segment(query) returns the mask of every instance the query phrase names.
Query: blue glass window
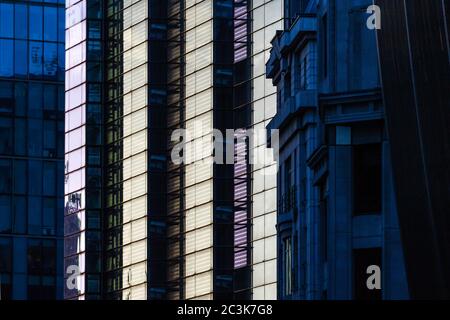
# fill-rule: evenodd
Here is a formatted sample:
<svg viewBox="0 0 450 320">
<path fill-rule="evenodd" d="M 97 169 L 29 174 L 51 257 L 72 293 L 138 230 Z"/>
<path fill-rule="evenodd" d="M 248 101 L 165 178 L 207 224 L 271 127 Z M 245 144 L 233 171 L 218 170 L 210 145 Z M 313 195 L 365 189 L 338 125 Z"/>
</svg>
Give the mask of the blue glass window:
<svg viewBox="0 0 450 320">
<path fill-rule="evenodd" d="M 64 81 L 65 79 L 65 73 L 64 75 L 65 67 L 65 48 L 64 44 L 58 44 L 58 80 L 60 81 Z"/>
<path fill-rule="evenodd" d="M 64 42 L 65 40 L 65 9 L 63 8 L 58 8 L 58 41 L 60 42 Z"/>
<path fill-rule="evenodd" d="M 28 130 L 28 155 L 33 156 L 42 156 L 42 120 L 40 119 L 29 119 Z M 39 182 L 38 186 L 34 186 L 34 188 L 37 188 L 42 185 Z"/>
<path fill-rule="evenodd" d="M 13 36 L 13 27 L 14 9 L 13 4 L 4 3 L 0 3 L 0 37 L 7 37 L 12 38 Z"/>
<path fill-rule="evenodd" d="M 43 95 L 44 101 L 44 107 L 43 105 L 44 110 L 56 110 L 57 108 L 57 86 L 55 85 L 44 85 L 44 90 L 45 94 Z"/>
<path fill-rule="evenodd" d="M 26 115 L 27 103 L 27 95 L 28 97 L 27 88 L 27 84 L 23 82 L 16 82 L 15 85 L 14 95 L 15 101 L 15 112 L 16 116 L 24 116 Z"/>
<path fill-rule="evenodd" d="M 12 246 L 11 239 L 5 238 L 0 238 L 0 274 L 2 273 L 6 273 L 11 272 L 12 268 Z"/>
<path fill-rule="evenodd" d="M 26 197 L 24 196 L 15 196 L 14 199 L 14 214 L 13 229 L 14 233 L 17 233 L 22 234 L 26 233 L 26 226 L 27 222 L 26 213 Z"/>
<path fill-rule="evenodd" d="M 51 41 L 57 41 L 58 24 L 57 23 L 57 8 L 55 7 L 45 7 L 44 10 L 44 40 Z"/>
<path fill-rule="evenodd" d="M 28 37 L 28 13 L 27 6 L 23 4 L 16 4 L 15 7 L 15 38 L 18 39 L 27 39 Z"/>
<path fill-rule="evenodd" d="M 37 160 L 30 160 L 28 163 L 28 172 L 33 173 L 28 175 L 28 192 L 29 194 L 38 196 L 42 195 L 42 162 Z M 31 207 L 34 208 L 36 207 Z"/>
<path fill-rule="evenodd" d="M 30 77 L 35 78 L 41 78 L 43 70 L 43 46 L 41 42 L 38 42 L 33 41 L 29 42 L 29 71 Z"/>
<path fill-rule="evenodd" d="M 0 194 L 3 193 L 11 193 L 12 181 L 11 167 L 11 163 L 10 160 L 4 159 L 0 159 Z"/>
<path fill-rule="evenodd" d="M 14 192 L 17 194 L 24 194 L 26 193 L 27 171 L 27 162 L 24 160 L 16 160 L 14 163 Z"/>
<path fill-rule="evenodd" d="M 13 52 L 14 54 L 13 45 L 13 40 L 0 39 L 0 76 L 5 77 L 12 77 L 13 75 Z"/>
<path fill-rule="evenodd" d="M 0 216 L 0 233 L 7 233 L 11 232 L 11 203 L 10 196 L 8 195 L 0 195 L 0 212 L 2 213 Z"/>
<path fill-rule="evenodd" d="M 43 73 L 44 77 L 52 79 L 56 79 L 57 75 L 58 67 L 58 57 L 57 44 L 55 43 L 45 43 L 44 46 L 44 56 Z"/>
<path fill-rule="evenodd" d="M 29 27 L 30 33 L 29 35 L 30 39 L 35 40 L 42 40 L 43 26 L 43 11 L 41 6 L 35 6 L 33 5 L 29 7 Z"/>
<path fill-rule="evenodd" d="M 42 105 L 43 101 L 43 87 L 41 83 L 30 83 L 29 85 L 29 89 L 28 93 L 29 97 L 28 104 L 28 115 L 35 118 L 42 118 L 42 113 L 43 109 Z"/>
<path fill-rule="evenodd" d="M 45 120 L 44 123 L 44 156 L 51 157 L 53 157 L 52 158 L 56 156 L 56 122 L 52 120 Z M 53 177 L 54 180 L 57 177 Z M 51 193 L 54 194 L 54 191 Z"/>
<path fill-rule="evenodd" d="M 15 144 L 14 142 L 15 151 L 16 155 L 20 155 L 25 156 L 26 154 L 26 119 L 16 118 L 15 121 Z"/>
<path fill-rule="evenodd" d="M 0 154 L 11 154 L 13 149 L 12 144 L 13 131 L 12 124 L 12 120 L 7 118 L 1 118 L 0 116 Z"/>
<path fill-rule="evenodd" d="M 26 76 L 28 72 L 27 67 L 28 62 L 27 45 L 27 41 L 21 40 L 16 40 L 15 43 L 15 52 L 14 59 L 15 57 L 14 72 L 17 78 L 18 77 L 24 77 Z"/>
<path fill-rule="evenodd" d="M 43 230 L 46 236 L 47 235 L 54 235 L 55 233 L 56 215 L 56 203 L 55 198 L 44 198 L 43 207 Z"/>
<path fill-rule="evenodd" d="M 0 114 L 3 113 L 8 113 L 12 112 L 14 103 L 13 89 L 12 84 L 8 82 L 4 81 L 0 82 Z"/>
<path fill-rule="evenodd" d="M 40 197 L 28 197 L 28 232 L 31 234 L 40 235 L 42 230 L 41 231 L 42 222 L 41 224 L 42 218 L 42 198 Z"/>
</svg>

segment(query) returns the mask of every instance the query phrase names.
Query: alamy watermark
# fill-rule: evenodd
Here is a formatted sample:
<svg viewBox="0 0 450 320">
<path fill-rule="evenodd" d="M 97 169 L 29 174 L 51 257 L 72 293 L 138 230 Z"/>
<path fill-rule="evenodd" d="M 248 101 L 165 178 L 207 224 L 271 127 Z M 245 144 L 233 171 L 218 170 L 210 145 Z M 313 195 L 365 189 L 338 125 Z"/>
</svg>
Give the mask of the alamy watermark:
<svg viewBox="0 0 450 320">
<path fill-rule="evenodd" d="M 279 130 L 276 129 L 270 130 L 270 135 L 271 147 L 267 149 L 267 136 L 268 130 L 264 129 L 226 129 L 224 135 L 221 130 L 215 129 L 206 129 L 203 125 L 203 121 L 197 120 L 191 129 L 177 129 L 172 132 L 171 139 L 175 144 L 171 152 L 171 160 L 175 165 L 184 164 L 233 164 L 245 161 L 249 164 L 265 167 L 264 174 L 271 175 L 277 173 L 277 162 L 279 154 Z"/>
<path fill-rule="evenodd" d="M 369 30 L 380 30 L 381 28 L 381 10 L 379 6 L 375 5 L 371 5 L 366 9 L 367 14 L 370 14 L 366 22 L 366 25 Z"/>
</svg>

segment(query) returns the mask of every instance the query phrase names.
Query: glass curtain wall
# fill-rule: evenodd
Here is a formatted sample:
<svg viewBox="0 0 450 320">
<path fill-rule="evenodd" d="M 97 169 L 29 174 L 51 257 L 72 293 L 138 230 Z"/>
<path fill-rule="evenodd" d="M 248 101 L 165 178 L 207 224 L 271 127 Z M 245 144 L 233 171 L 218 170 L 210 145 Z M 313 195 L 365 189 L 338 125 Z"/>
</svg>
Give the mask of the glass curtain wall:
<svg viewBox="0 0 450 320">
<path fill-rule="evenodd" d="M 102 53 L 101 48 L 102 18 L 101 1 L 72 0 L 66 2 L 66 37 L 65 112 L 65 172 L 64 249 L 64 298 L 69 299 L 96 299 L 100 298 L 101 282 L 100 274 L 101 270 L 101 189 L 102 185 L 101 164 L 101 147 L 102 143 L 101 128 L 102 118 L 101 113 L 102 89 Z"/>
<path fill-rule="evenodd" d="M 277 202 L 276 189 L 276 163 L 264 158 L 264 150 L 266 146 L 266 139 L 254 139 L 253 153 L 258 156 L 259 161 L 252 166 L 252 187 L 251 191 L 252 211 L 251 215 L 252 227 L 251 237 L 252 249 L 252 264 L 253 268 L 252 279 L 253 294 L 252 299 L 276 299 L 277 294 L 276 263 L 276 206 Z M 252 66 L 251 94 L 252 104 L 252 129 L 258 132 L 262 132 L 276 112 L 276 88 L 272 85 L 271 80 L 265 78 L 265 63 L 268 59 L 270 54 L 271 42 L 277 31 L 283 29 L 284 0 L 253 0 L 251 6 L 251 14 L 252 18 L 251 27 L 252 50 L 251 54 Z M 265 160 L 263 165 L 261 160 Z"/>
<path fill-rule="evenodd" d="M 148 16 L 149 7 L 148 1 L 141 1 L 107 1 L 106 14 L 107 33 L 105 46 L 107 67 L 106 80 L 106 103 L 105 132 L 106 172 L 107 176 L 105 205 L 106 269 L 105 277 L 106 287 L 105 293 L 107 298 L 127 300 L 147 300 L 147 277 L 148 171 Z"/>
<path fill-rule="evenodd" d="M 63 198 L 64 139 L 64 0 L 32 1 L 0 1 L 0 273 L 1 299 L 54 299 L 62 297 L 62 238 L 63 232 L 62 210 Z"/>
<path fill-rule="evenodd" d="M 184 169 L 184 190 L 182 191 L 185 195 L 184 212 L 184 258 L 185 262 L 184 269 L 185 299 L 213 299 L 213 177 L 212 152 L 207 148 L 211 146 L 213 123 L 213 12 L 214 1 L 210 0 L 198 1 L 185 1 L 184 23 L 185 27 L 185 52 L 185 79 L 184 112 L 185 128 L 191 137 L 186 146 L 186 165 Z"/>
</svg>

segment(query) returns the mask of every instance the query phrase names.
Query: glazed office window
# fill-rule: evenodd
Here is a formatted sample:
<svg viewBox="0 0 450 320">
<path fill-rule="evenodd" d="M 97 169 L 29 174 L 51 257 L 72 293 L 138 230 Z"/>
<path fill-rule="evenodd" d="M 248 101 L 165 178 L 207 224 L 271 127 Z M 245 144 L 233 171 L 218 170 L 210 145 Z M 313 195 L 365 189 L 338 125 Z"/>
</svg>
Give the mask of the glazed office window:
<svg viewBox="0 0 450 320">
<path fill-rule="evenodd" d="M 289 73 L 285 75 L 284 80 L 284 101 L 288 101 L 291 96 L 291 74 Z"/>
<path fill-rule="evenodd" d="M 130 27 L 131 26 L 135 25 L 144 20 L 147 16 L 147 2 L 142 0 L 142 1 L 135 2 L 133 5 L 128 7 L 123 10 L 123 24 L 124 22 L 123 28 L 126 29 Z"/>
<path fill-rule="evenodd" d="M 13 264 L 12 247 L 12 243 L 11 239 L 5 238 L 0 237 L 0 279 L 2 299 L 7 300 L 11 298 L 11 275 Z M 0 219 L 1 222 L 1 216 Z"/>
<path fill-rule="evenodd" d="M 287 194 L 291 189 L 295 182 L 295 178 L 294 171 L 295 173 L 294 166 L 296 166 L 292 163 L 293 161 L 293 157 L 291 154 L 285 161 L 285 184 L 284 193 Z"/>
<path fill-rule="evenodd" d="M 83 42 L 75 46 L 68 50 L 66 52 L 67 69 L 69 69 L 85 61 L 86 59 L 86 42 Z"/>
<path fill-rule="evenodd" d="M 50 196 L 55 196 L 56 194 L 56 187 L 55 183 L 48 183 L 46 182 L 52 181 L 56 181 L 56 162 L 44 161 L 43 164 L 43 195 Z"/>
<path fill-rule="evenodd" d="M 24 196 L 15 196 L 14 199 L 14 207 L 13 228 L 13 232 L 17 234 L 25 234 L 27 231 L 27 204 L 26 197 Z"/>
<path fill-rule="evenodd" d="M 32 82 L 34 83 L 29 83 L 28 88 L 28 116 L 31 118 L 36 118 L 36 120 L 42 118 L 43 106 L 43 87 L 42 83 Z"/>
<path fill-rule="evenodd" d="M 81 211 L 76 213 L 68 215 L 64 217 L 64 235 L 67 236 L 78 233 L 85 230 L 85 211 Z"/>
<path fill-rule="evenodd" d="M 83 21 L 77 24 L 66 30 L 66 48 L 70 48 L 80 43 L 85 40 L 86 40 L 86 20 Z"/>
<path fill-rule="evenodd" d="M 43 198 L 43 212 L 42 231 L 43 235 L 51 236 L 49 235 L 55 235 L 56 231 L 56 213 L 57 209 L 56 204 L 57 206 L 56 198 L 50 197 L 45 197 L 47 198 Z"/>
<path fill-rule="evenodd" d="M 147 198 L 146 196 L 142 196 L 123 203 L 123 217 L 121 222 L 119 223 L 126 223 L 132 220 L 135 220 L 145 216 L 147 208 Z"/>
<path fill-rule="evenodd" d="M 65 28 L 69 28 L 85 19 L 86 17 L 86 2 L 87 1 L 83 0 L 72 6 L 66 10 L 65 19 Z"/>
<path fill-rule="evenodd" d="M 14 37 L 17 39 L 27 39 L 28 37 L 28 9 L 27 5 L 23 4 L 15 4 L 15 8 L 14 13 L 15 13 L 14 30 Z"/>
<path fill-rule="evenodd" d="M 285 296 L 288 296 L 292 294 L 292 285 L 293 281 L 292 274 L 292 259 L 293 261 L 292 252 L 292 242 L 291 237 L 288 237 L 283 240 L 283 270 L 284 286 L 283 291 Z"/>
<path fill-rule="evenodd" d="M 56 156 L 56 134 L 57 136 L 56 127 L 56 121 L 52 120 L 44 120 L 43 141 L 43 156 L 46 157 L 51 158 L 55 158 Z"/>
<path fill-rule="evenodd" d="M 57 25 L 57 8 L 55 7 L 44 7 L 44 41 L 56 41 L 58 40 L 57 35 L 58 30 Z"/>
<path fill-rule="evenodd" d="M 56 110 L 57 108 L 57 102 L 58 104 L 57 97 L 58 93 L 57 92 L 57 86 L 55 85 L 44 85 L 44 90 L 45 94 L 43 96 L 44 101 L 44 105 L 43 106 L 44 110 Z"/>
<path fill-rule="evenodd" d="M 82 84 L 82 85 L 71 90 L 66 92 L 65 97 L 65 101 L 66 111 L 68 111 L 86 102 L 86 84 Z"/>
<path fill-rule="evenodd" d="M 58 32 L 58 42 L 63 43 L 65 42 L 65 8 L 58 8 L 58 22 L 57 26 Z"/>
<path fill-rule="evenodd" d="M 0 76 L 3 77 L 12 77 L 14 72 L 14 65 L 13 61 L 14 61 L 13 57 L 14 51 L 14 40 L 0 39 Z"/>
<path fill-rule="evenodd" d="M 5 118 L 1 118 L 0 116 L 0 154 L 11 154 L 13 150 L 13 127 L 12 129 L 13 124 L 11 119 Z"/>
<path fill-rule="evenodd" d="M 358 145 L 353 147 L 353 215 L 376 214 L 380 214 L 382 207 L 382 177 L 381 144 L 370 144 L 366 145 Z"/>
<path fill-rule="evenodd" d="M 26 194 L 27 188 L 27 161 L 25 160 L 15 160 L 14 163 L 14 193 L 17 194 Z"/>
<path fill-rule="evenodd" d="M 28 155 L 31 156 L 42 156 L 42 149 L 43 151 L 42 141 L 43 123 L 41 119 L 29 119 L 28 122 Z"/>
<path fill-rule="evenodd" d="M 11 240 L 10 238 L 6 238 L 0 237 L 0 274 L 3 273 L 11 272 L 12 268 L 12 245 Z M 6 208 L 3 196 L 0 196 L 0 208 L 2 209 Z M 0 216 L 0 226 L 3 224 L 2 216 Z M 2 213 L 5 211 L 1 211 Z"/>
<path fill-rule="evenodd" d="M 320 243 L 321 257 L 323 262 L 326 262 L 328 259 L 328 178 L 325 178 L 325 180 L 319 187 L 319 200 L 320 222 Z"/>
<path fill-rule="evenodd" d="M 186 30 L 189 30 L 202 23 L 212 18 L 212 5 L 211 0 L 206 0 L 196 4 L 196 5 L 186 10 Z"/>
<path fill-rule="evenodd" d="M 44 43 L 43 66 L 43 75 L 46 79 L 53 80 L 57 80 L 59 63 L 58 58 L 58 45 L 55 43 Z"/>
<path fill-rule="evenodd" d="M 14 34 L 14 19 L 14 5 L 9 3 L 1 3 L 0 6 L 0 37 L 3 38 L 12 38 Z"/>
<path fill-rule="evenodd" d="M 17 116 L 25 116 L 27 107 L 28 92 L 27 87 L 28 89 L 28 84 L 24 82 L 16 82 L 14 86 L 15 114 Z"/>
<path fill-rule="evenodd" d="M 0 194 L 2 194 L 11 193 L 12 185 L 12 176 L 11 161 L 7 159 L 0 159 Z"/>
<path fill-rule="evenodd" d="M 314 41 L 310 41 L 304 48 L 301 52 L 296 55 L 296 64 L 297 74 L 296 87 L 300 90 L 311 90 L 316 89 L 317 75 L 316 43 Z"/>
<path fill-rule="evenodd" d="M 14 44 L 14 73 L 16 77 L 26 77 L 28 73 L 28 54 L 27 56 L 28 45 L 27 41 L 21 40 L 16 40 Z"/>
<path fill-rule="evenodd" d="M 81 253 L 85 251 L 85 232 L 81 232 L 72 236 L 65 237 L 64 242 L 64 256 L 68 256 Z"/>
<path fill-rule="evenodd" d="M 38 79 L 42 77 L 43 69 L 43 44 L 42 42 L 30 41 L 29 44 L 29 48 L 28 52 L 29 52 L 28 58 L 29 70 L 29 76 L 32 78 Z"/>
<path fill-rule="evenodd" d="M 328 21 L 327 14 L 326 14 L 322 17 L 321 22 L 321 30 L 322 36 L 321 34 L 322 54 L 322 72 L 323 78 L 326 78 L 328 73 Z"/>
<path fill-rule="evenodd" d="M 5 114 L 9 114 L 13 112 L 14 110 L 14 97 L 13 84 L 9 82 L 5 81 L 1 81 L 3 82 L 0 82 L 0 114 L 4 113 Z"/>
<path fill-rule="evenodd" d="M 10 195 L 0 195 L 0 212 L 2 213 L 0 216 L 0 233 L 11 233 L 12 213 L 11 199 Z"/>
<path fill-rule="evenodd" d="M 134 112 L 129 115 L 125 116 L 123 119 L 123 135 L 124 137 L 138 132 L 146 128 L 147 126 L 147 108 L 146 110 L 145 108 L 138 111 Z"/>
<path fill-rule="evenodd" d="M 147 74 L 148 68 L 147 64 L 145 64 L 141 66 L 128 72 L 123 75 L 123 93 L 127 93 L 134 89 L 141 87 L 147 83 Z"/>
<path fill-rule="evenodd" d="M 43 38 L 43 7 L 41 6 L 30 5 L 29 8 L 29 35 L 30 39 L 35 40 L 42 40 Z"/>
<path fill-rule="evenodd" d="M 66 90 L 69 90 L 85 82 L 86 82 L 86 64 L 84 63 L 66 71 L 65 74 L 66 82 L 65 80 Z"/>
<path fill-rule="evenodd" d="M 28 233 L 34 235 L 42 235 L 42 197 L 38 196 L 29 196 L 28 199 Z"/>
<path fill-rule="evenodd" d="M 306 55 L 301 58 L 300 67 L 300 89 L 302 90 L 306 90 L 307 88 L 307 59 Z"/>
<path fill-rule="evenodd" d="M 80 127 L 86 123 L 86 113 L 85 111 L 86 107 L 85 105 L 81 105 L 80 107 L 74 109 L 67 112 L 65 116 L 65 120 L 66 130 L 69 131 Z"/>
</svg>

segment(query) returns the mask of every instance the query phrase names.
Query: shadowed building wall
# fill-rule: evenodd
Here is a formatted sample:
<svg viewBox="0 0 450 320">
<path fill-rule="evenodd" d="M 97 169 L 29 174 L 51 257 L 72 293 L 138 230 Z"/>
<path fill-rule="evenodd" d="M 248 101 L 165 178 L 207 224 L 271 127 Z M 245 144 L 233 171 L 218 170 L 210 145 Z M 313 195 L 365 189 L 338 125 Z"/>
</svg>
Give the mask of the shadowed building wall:
<svg viewBox="0 0 450 320">
<path fill-rule="evenodd" d="M 415 0 L 378 0 L 374 2 L 381 7 L 381 29 L 378 33 L 378 42 L 387 129 L 390 142 L 393 171 L 400 225 L 410 288 L 412 298 L 424 299 L 433 298 L 450 298 L 450 292 L 450 219 L 449 215 L 450 199 L 449 195 L 450 177 L 450 65 L 449 36 L 450 2 L 446 0 L 425 1 Z"/>
</svg>

